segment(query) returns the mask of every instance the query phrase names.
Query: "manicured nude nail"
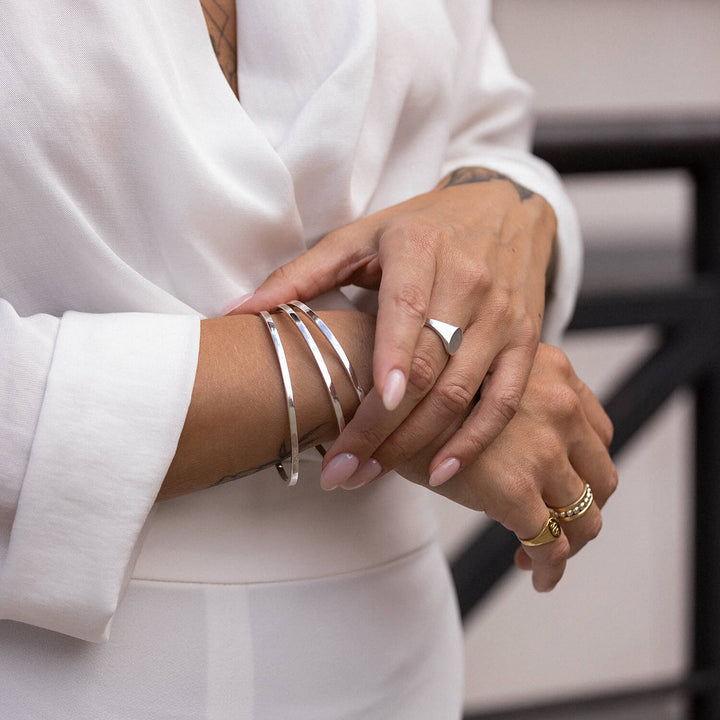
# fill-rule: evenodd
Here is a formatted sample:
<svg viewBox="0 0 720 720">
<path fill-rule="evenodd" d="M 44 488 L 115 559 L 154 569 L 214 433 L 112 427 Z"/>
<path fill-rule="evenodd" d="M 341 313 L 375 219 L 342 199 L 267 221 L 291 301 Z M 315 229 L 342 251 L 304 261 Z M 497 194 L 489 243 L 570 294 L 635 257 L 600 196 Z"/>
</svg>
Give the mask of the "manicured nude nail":
<svg viewBox="0 0 720 720">
<path fill-rule="evenodd" d="M 342 483 L 342 487 L 347 490 L 351 490 L 359 488 L 367 484 L 379 476 L 382 470 L 380 462 L 372 458 L 362 465 L 349 479 Z"/>
<path fill-rule="evenodd" d="M 404 373 L 398 369 L 392 369 L 388 375 L 386 380 L 382 398 L 384 406 L 388 411 L 392 411 L 398 407 L 404 396 L 406 389 L 406 379 Z"/>
<path fill-rule="evenodd" d="M 460 467 L 460 461 L 456 458 L 448 458 L 441 463 L 430 475 L 429 480 L 429 485 L 432 487 L 436 487 L 441 485 L 447 481 L 459 471 Z"/>
<path fill-rule="evenodd" d="M 226 315 L 239 308 L 246 302 L 251 299 L 254 295 L 254 293 L 248 293 L 236 299 L 227 305 L 223 310 L 221 314 Z"/>
<path fill-rule="evenodd" d="M 354 474 L 358 467 L 359 461 L 355 455 L 348 453 L 341 453 L 332 459 L 325 468 L 321 471 L 320 484 L 322 489 L 327 490 L 333 490 L 349 479 Z"/>
</svg>

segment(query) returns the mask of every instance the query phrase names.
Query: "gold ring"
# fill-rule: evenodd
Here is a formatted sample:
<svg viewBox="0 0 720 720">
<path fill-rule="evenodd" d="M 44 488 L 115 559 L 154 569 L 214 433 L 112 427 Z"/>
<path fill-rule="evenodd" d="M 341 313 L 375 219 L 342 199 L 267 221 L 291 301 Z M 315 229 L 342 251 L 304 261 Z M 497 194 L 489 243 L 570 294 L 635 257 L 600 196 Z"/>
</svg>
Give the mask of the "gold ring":
<svg viewBox="0 0 720 720">
<path fill-rule="evenodd" d="M 585 488 L 581 496 L 575 502 L 563 507 L 548 507 L 553 518 L 564 521 L 572 521 L 582 516 L 591 507 L 593 500 L 593 491 L 586 482 Z"/>
<path fill-rule="evenodd" d="M 553 542 L 561 536 L 562 531 L 555 517 L 549 516 L 540 532 L 535 537 L 528 539 L 520 539 L 520 541 L 523 545 L 533 547 Z"/>
</svg>

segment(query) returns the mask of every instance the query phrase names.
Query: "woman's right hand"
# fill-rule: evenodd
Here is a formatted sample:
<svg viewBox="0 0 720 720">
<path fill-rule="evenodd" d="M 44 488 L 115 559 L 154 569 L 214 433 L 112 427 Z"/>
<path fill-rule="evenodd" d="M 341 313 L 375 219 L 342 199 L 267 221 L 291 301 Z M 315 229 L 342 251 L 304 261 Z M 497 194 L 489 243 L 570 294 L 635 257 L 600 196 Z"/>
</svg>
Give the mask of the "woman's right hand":
<svg viewBox="0 0 720 720">
<path fill-rule="evenodd" d="M 479 459 L 442 485 L 431 489 L 470 508 L 484 512 L 523 539 L 534 538 L 549 518 L 549 507 L 561 507 L 574 503 L 582 494 L 587 482 L 592 489 L 594 501 L 586 513 L 571 521 L 559 521 L 563 534 L 555 541 L 535 547 L 520 546 L 515 557 L 516 566 L 531 571 L 534 586 L 537 591 L 550 591 L 562 577 L 567 560 L 598 534 L 602 525 L 601 508 L 617 486 L 617 473 L 608 451 L 613 431 L 611 422 L 598 401 L 586 385 L 578 378 L 565 354 L 556 347 L 540 344 L 528 384 L 518 411 L 497 439 L 482 454 Z M 431 447 L 422 457 L 418 456 L 400 468 L 401 475 L 427 486 L 427 463 L 434 453 Z"/>
</svg>

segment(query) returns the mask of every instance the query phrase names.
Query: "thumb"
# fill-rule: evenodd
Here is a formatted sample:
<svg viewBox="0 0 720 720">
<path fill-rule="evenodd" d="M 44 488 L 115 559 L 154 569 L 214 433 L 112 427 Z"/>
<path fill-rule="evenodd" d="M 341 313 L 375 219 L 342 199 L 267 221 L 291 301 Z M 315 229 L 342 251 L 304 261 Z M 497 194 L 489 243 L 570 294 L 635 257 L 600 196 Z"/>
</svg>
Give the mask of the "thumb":
<svg viewBox="0 0 720 720">
<path fill-rule="evenodd" d="M 273 271 L 256 290 L 252 295 L 245 296 L 230 304 L 224 314 L 246 314 L 272 309 L 283 303 L 296 299 L 304 301 L 308 301 L 330 290 L 348 283 L 352 275 L 376 256 L 376 248 L 358 233 L 349 232 L 347 227 L 326 235 L 317 244 L 294 259 Z"/>
</svg>

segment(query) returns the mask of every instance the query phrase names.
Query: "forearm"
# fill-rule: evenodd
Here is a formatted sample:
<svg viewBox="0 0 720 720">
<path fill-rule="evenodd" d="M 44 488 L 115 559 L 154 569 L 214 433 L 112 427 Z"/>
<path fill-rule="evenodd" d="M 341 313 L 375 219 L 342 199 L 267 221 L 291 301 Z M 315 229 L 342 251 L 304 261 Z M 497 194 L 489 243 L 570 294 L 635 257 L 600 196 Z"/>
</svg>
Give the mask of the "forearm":
<svg viewBox="0 0 720 720">
<path fill-rule="evenodd" d="M 191 402 L 176 453 L 158 496 L 160 500 L 204 489 L 210 486 L 249 475 L 289 455 L 289 430 L 287 406 L 278 362 L 269 333 L 262 319 L 256 315 L 238 315 L 202 321 L 199 358 Z M 337 424 L 321 375 L 305 342 L 290 320 L 283 314 L 275 314 L 274 319 L 280 332 L 292 379 L 301 449 L 332 440 L 338 433 Z M 345 349 L 364 387 L 371 386 L 371 358 L 374 323 L 371 317 L 360 312 L 330 311 L 322 314 Z M 311 328 L 323 353 L 347 418 L 353 414 L 358 403 L 354 390 L 335 355 Z"/>
</svg>

